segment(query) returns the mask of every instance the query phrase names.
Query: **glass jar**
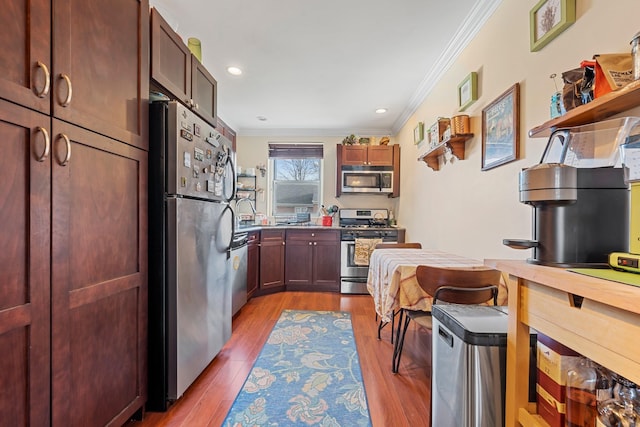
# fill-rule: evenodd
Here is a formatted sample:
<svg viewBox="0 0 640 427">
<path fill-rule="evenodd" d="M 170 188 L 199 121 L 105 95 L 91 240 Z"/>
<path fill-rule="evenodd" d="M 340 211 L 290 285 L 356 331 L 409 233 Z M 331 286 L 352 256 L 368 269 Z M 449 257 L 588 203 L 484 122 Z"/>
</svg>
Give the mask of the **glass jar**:
<svg viewBox="0 0 640 427">
<path fill-rule="evenodd" d="M 616 382 L 617 382 L 616 391 L 613 398 L 601 405 L 599 408 L 597 427 L 636 427 L 640 426 L 640 416 L 637 405 L 638 396 L 636 384 L 622 377 L 618 376 Z"/>
<path fill-rule="evenodd" d="M 582 357 L 575 366 L 569 370 L 567 374 L 566 393 L 566 413 L 565 418 L 567 427 L 595 427 L 597 418 L 596 397 L 596 386 L 598 377 L 595 365 L 591 360 Z"/>
<path fill-rule="evenodd" d="M 634 35 L 631 41 L 631 49 L 633 69 L 633 76 L 634 80 L 640 79 L 640 45 L 639 47 L 640 41 L 640 31 Z"/>
</svg>

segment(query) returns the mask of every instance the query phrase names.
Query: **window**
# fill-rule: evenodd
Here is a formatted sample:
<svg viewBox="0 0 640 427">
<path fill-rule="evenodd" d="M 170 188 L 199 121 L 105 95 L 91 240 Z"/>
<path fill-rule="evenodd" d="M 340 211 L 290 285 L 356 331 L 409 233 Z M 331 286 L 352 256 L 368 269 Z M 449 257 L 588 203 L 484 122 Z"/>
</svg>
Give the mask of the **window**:
<svg viewBox="0 0 640 427">
<path fill-rule="evenodd" d="M 323 146 L 319 144 L 269 144 L 269 156 L 272 174 L 271 211 L 277 222 L 296 218 L 296 214 L 313 214 L 319 211 L 321 203 Z"/>
</svg>

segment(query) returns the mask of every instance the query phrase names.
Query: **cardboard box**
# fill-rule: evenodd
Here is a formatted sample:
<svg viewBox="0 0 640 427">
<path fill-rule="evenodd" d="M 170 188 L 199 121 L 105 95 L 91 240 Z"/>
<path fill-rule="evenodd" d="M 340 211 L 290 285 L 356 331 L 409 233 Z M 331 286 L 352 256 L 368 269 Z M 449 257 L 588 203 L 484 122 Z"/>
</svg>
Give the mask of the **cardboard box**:
<svg viewBox="0 0 640 427">
<path fill-rule="evenodd" d="M 537 368 L 551 380 L 560 386 L 566 386 L 566 377 L 567 371 L 573 367 L 580 359 L 580 354 L 542 334 L 538 334 L 537 351 Z"/>
<path fill-rule="evenodd" d="M 548 423 L 550 427 L 565 427 L 566 404 L 560 402 L 539 385 L 537 386 L 537 413 Z"/>
<path fill-rule="evenodd" d="M 574 367 L 581 357 L 578 353 L 544 335 L 538 333 L 537 352 L 537 382 L 536 389 L 537 393 L 538 413 L 551 427 L 564 427 L 566 395 L 567 372 Z"/>
</svg>

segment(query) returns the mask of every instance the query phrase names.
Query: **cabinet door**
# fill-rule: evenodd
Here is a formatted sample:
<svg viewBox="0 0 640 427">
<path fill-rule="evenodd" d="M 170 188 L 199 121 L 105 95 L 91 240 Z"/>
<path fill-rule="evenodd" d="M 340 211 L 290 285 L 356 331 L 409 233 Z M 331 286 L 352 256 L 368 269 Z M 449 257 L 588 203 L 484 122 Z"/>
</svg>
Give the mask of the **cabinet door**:
<svg viewBox="0 0 640 427">
<path fill-rule="evenodd" d="M 191 78 L 192 56 L 187 46 L 157 11 L 154 7 L 151 11 L 151 61 L 150 70 L 151 78 L 161 85 L 177 98 L 190 105 L 191 95 Z"/>
<path fill-rule="evenodd" d="M 286 251 L 285 260 L 286 258 L 285 271 L 285 283 L 289 289 L 301 289 L 295 286 L 308 286 L 313 284 L 312 270 L 313 264 L 313 243 L 310 239 L 296 238 L 291 238 L 287 237 Z"/>
<path fill-rule="evenodd" d="M 313 282 L 317 290 L 338 291 L 340 284 L 340 247 L 339 232 L 331 230 L 332 231 L 323 231 L 316 233 L 317 236 L 313 246 L 313 271 L 312 269 Z"/>
<path fill-rule="evenodd" d="M 285 250 L 284 233 L 279 231 L 263 230 L 261 234 L 260 253 L 260 290 L 278 288 L 284 287 L 284 270 Z"/>
<path fill-rule="evenodd" d="M 52 75 L 53 116 L 140 148 L 148 149 L 147 133 L 148 129 L 148 0 L 119 0 L 80 2 L 69 0 L 55 0 L 53 4 L 53 62 L 55 66 Z"/>
<path fill-rule="evenodd" d="M 216 115 L 217 83 L 215 79 L 197 59 L 195 56 L 191 55 L 192 85 L 191 89 L 192 99 L 192 105 L 194 109 L 202 118 L 213 126 L 217 125 Z"/>
<path fill-rule="evenodd" d="M 3 53 L 0 57 L 0 97 L 42 112 L 48 114 L 50 110 L 50 92 L 51 70 L 50 49 L 51 31 L 50 24 L 51 0 L 15 0 L 2 2 L 3 11 L 0 15 L 0 49 Z"/>
<path fill-rule="evenodd" d="M 49 367 L 50 341 L 49 337 L 50 323 L 50 153 L 39 161 L 45 152 L 44 131 L 50 132 L 50 121 L 49 117 L 0 100 L 0 139 L 2 147 L 0 166 L 2 181 L 0 188 L 0 245 L 2 252 L 0 259 L 0 359 L 0 387 L 3 397 L 0 401 L 0 424 L 15 426 L 41 426 L 50 425 L 50 371 Z"/>
<path fill-rule="evenodd" d="M 342 165 L 357 165 L 359 166 L 367 164 L 367 146 L 361 145 L 341 145 L 342 156 L 341 157 L 342 161 Z"/>
<path fill-rule="evenodd" d="M 393 146 L 388 146 L 381 145 L 377 146 L 368 146 L 368 155 L 367 159 L 368 165 L 375 166 L 393 166 L 394 159 L 393 154 Z"/>
<path fill-rule="evenodd" d="M 147 152 L 55 119 L 53 123 L 52 178 L 52 371 L 52 407 L 53 425 L 78 426 L 115 424 L 122 425 L 143 405 L 146 397 L 147 245 Z"/>
<path fill-rule="evenodd" d="M 247 298 L 249 299 L 258 288 L 259 284 L 259 270 L 260 266 L 259 249 L 259 232 L 249 233 L 249 237 L 247 255 Z"/>
</svg>

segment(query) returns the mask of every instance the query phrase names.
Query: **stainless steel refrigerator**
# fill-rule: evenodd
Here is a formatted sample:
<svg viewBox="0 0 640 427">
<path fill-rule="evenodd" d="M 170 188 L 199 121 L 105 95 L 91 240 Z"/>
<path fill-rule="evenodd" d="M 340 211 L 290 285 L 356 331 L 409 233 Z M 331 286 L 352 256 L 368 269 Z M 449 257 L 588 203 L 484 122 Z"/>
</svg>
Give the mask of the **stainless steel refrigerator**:
<svg viewBox="0 0 640 427">
<path fill-rule="evenodd" d="M 150 107 L 149 192 L 149 331 L 148 410 L 166 410 L 171 403 L 179 398 L 213 359 L 231 336 L 231 285 L 227 275 L 227 261 L 233 236 L 234 214 L 228 203 L 235 197 L 235 178 L 234 155 L 230 141 L 180 103 L 172 102 L 153 102 Z"/>
</svg>

